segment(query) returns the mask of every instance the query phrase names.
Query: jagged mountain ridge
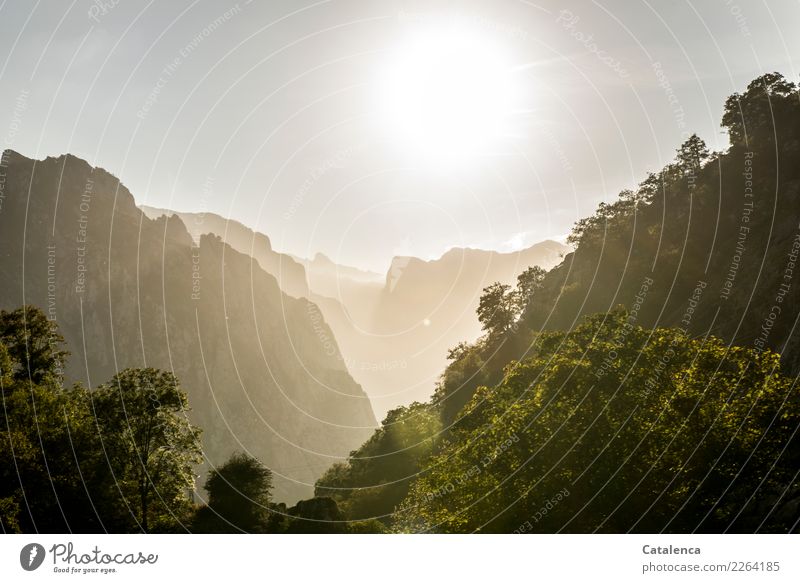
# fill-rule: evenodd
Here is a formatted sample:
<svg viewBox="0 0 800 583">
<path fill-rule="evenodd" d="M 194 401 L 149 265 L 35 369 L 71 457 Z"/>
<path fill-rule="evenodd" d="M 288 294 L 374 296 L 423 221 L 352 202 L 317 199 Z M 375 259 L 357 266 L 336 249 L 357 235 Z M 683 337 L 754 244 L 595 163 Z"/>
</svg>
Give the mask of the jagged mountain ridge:
<svg viewBox="0 0 800 583">
<path fill-rule="evenodd" d="M 193 421 L 203 429 L 204 452 L 211 464 L 221 464 L 233 451 L 246 450 L 275 471 L 277 500 L 292 502 L 311 494 L 313 481 L 332 463 L 364 441 L 376 423 L 368 398 L 341 362 L 324 349 L 336 340 L 318 309 L 306 299 L 293 298 L 282 293 L 274 277 L 259 267 L 258 263 L 212 235 L 203 235 L 195 243 L 179 217 L 148 219 L 136 205 L 132 194 L 111 174 L 71 155 L 34 161 L 8 149 L 2 156 L 3 184 L 0 212 L 0 307 L 9 310 L 27 302 L 41 307 L 59 326 L 71 352 L 66 378 L 95 386 L 123 368 L 147 365 L 174 371 L 189 395 Z"/>
<path fill-rule="evenodd" d="M 138 206 L 150 219 L 156 219 L 161 216 L 176 216 L 182 220 L 194 240 L 198 240 L 202 234 L 213 233 L 221 237 L 223 241 L 239 252 L 252 256 L 258 261 L 261 268 L 275 277 L 284 293 L 297 298 L 308 297 L 309 291 L 304 266 L 289 255 L 279 253 L 273 250 L 269 237 L 261 232 L 255 231 L 235 220 L 226 218 L 211 212 L 182 212 L 142 205 Z"/>
<path fill-rule="evenodd" d="M 274 275 L 286 293 L 309 298 L 332 329 L 335 343 L 323 341 L 326 350 L 347 366 L 350 374 L 366 389 L 378 417 L 398 405 L 427 400 L 433 392 L 437 379 L 446 366 L 446 352 L 460 341 L 472 341 L 482 333 L 474 315 L 483 288 L 496 281 L 513 285 L 518 274 L 533 265 L 549 268 L 559 263 L 569 248 L 558 242 L 546 240 L 521 250 L 507 253 L 471 248 L 451 248 L 439 258 L 431 260 L 400 256 L 394 258 L 385 276 L 338 263 L 319 252 L 310 260 L 274 252 L 265 234 L 254 231 L 235 221 L 210 213 L 184 213 L 150 207 L 141 207 L 150 217 L 177 214 L 197 235 L 212 233 L 221 237 L 234 248 L 256 258 L 264 269 Z M 307 289 L 298 283 L 303 268 Z M 295 271 L 286 270 L 294 262 L 299 269 Z"/>
</svg>

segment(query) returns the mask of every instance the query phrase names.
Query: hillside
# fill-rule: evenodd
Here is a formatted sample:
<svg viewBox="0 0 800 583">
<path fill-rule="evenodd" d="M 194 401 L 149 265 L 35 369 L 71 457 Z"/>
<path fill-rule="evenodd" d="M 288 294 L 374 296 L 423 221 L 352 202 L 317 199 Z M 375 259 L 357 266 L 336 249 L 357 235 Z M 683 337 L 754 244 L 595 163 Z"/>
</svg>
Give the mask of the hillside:
<svg viewBox="0 0 800 583">
<path fill-rule="evenodd" d="M 265 234 L 252 230 L 239 222 L 210 212 L 181 212 L 142 205 L 138 206 L 149 219 L 156 219 L 163 215 L 168 216 L 174 215 L 180 218 L 195 242 L 204 234 L 214 233 L 235 250 L 255 258 L 262 269 L 276 278 L 282 291 L 295 298 L 308 297 L 308 287 L 305 270 L 302 265 L 289 255 L 279 253 L 273 250 L 270 239 Z"/>
<path fill-rule="evenodd" d="M 794 532 L 800 522 L 797 445 L 800 404 L 795 387 L 800 366 L 798 261 L 800 243 L 800 90 L 777 74 L 767 74 L 727 100 L 722 123 L 732 142 L 727 152 L 711 153 L 696 135 L 688 137 L 670 164 L 575 226 L 569 241 L 576 250 L 549 272 L 527 272 L 514 289 L 499 284 L 483 295 L 477 317 L 487 331 L 477 342 L 456 346 L 431 402 L 393 411 L 371 438 L 344 463 L 334 466 L 316 483 L 318 496 L 333 496 L 353 518 L 377 518 L 403 532 Z"/>
<path fill-rule="evenodd" d="M 133 196 L 113 175 L 71 155 L 34 161 L 9 150 L 1 157 L 5 178 L 0 219 L 0 308 L 11 309 L 26 303 L 39 306 L 58 324 L 72 352 L 66 378 L 94 387 L 125 367 L 148 366 L 173 371 L 188 392 L 192 420 L 203 429 L 203 450 L 211 464 L 221 463 L 235 450 L 247 450 L 274 471 L 277 500 L 291 502 L 310 494 L 313 482 L 335 458 L 347 454 L 370 434 L 376 422 L 368 399 L 340 361 L 327 352 L 320 338 L 336 345 L 330 330 L 312 303 L 283 294 L 275 279 L 254 261 L 214 236 L 204 235 L 195 243 L 179 217 L 150 219 L 136 206 Z"/>
<path fill-rule="evenodd" d="M 238 251 L 253 256 L 264 270 L 276 277 L 282 290 L 290 296 L 309 298 L 319 310 L 308 313 L 310 323 L 322 317 L 332 330 L 332 343 L 322 336 L 323 349 L 344 363 L 352 376 L 366 391 L 379 418 L 395 406 L 429 399 L 446 364 L 447 351 L 459 342 L 476 340 L 482 332 L 473 315 L 484 287 L 495 281 L 513 283 L 520 272 L 534 264 L 548 269 L 558 263 L 569 247 L 553 241 L 543 241 L 523 250 L 508 253 L 468 248 L 452 248 L 438 259 L 426 261 L 413 257 L 394 257 L 385 276 L 335 262 L 320 252 L 311 259 L 302 259 L 273 251 L 268 235 L 251 230 L 240 223 L 212 213 L 186 213 L 141 206 L 142 211 L 151 218 L 176 215 L 182 219 L 194 238 L 213 233 Z"/>
<path fill-rule="evenodd" d="M 534 329 L 570 329 L 581 315 L 607 311 L 619 303 L 635 310 L 638 325 L 685 327 L 692 336 L 717 335 L 731 343 L 761 349 L 770 348 L 782 353 L 783 366 L 792 373 L 800 372 L 800 337 L 795 333 L 800 307 L 800 271 L 797 267 L 800 236 L 800 96 L 795 86 L 774 73 L 752 81 L 743 94 L 729 97 L 722 122 L 732 142 L 725 153 L 710 153 L 695 135 L 681 146 L 674 161 L 657 174 L 652 174 L 634 190 L 623 192 L 615 203 L 601 205 L 596 214 L 578 223 L 571 237 L 577 249 L 549 274 L 524 320 Z"/>
</svg>

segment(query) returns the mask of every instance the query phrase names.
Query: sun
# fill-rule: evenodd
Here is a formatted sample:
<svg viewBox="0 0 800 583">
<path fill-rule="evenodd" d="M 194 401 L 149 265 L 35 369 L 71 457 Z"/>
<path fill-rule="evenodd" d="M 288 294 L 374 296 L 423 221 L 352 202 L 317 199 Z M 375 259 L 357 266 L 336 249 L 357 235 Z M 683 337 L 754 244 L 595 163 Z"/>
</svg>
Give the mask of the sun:
<svg viewBox="0 0 800 583">
<path fill-rule="evenodd" d="M 461 160 L 491 152 L 510 131 L 510 124 L 518 96 L 514 84 L 510 61 L 499 46 L 475 31 L 452 29 L 428 30 L 409 39 L 391 57 L 383 70 L 378 94 L 379 118 L 394 140 L 409 153 L 422 155 L 438 162 Z"/>
</svg>

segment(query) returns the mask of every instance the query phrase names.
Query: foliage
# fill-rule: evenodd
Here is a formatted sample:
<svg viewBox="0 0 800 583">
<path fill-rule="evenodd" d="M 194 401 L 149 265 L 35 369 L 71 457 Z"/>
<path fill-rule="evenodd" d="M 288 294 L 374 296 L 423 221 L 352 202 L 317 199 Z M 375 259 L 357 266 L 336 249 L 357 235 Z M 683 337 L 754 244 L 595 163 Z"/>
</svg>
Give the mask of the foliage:
<svg viewBox="0 0 800 583">
<path fill-rule="evenodd" d="M 348 521 L 339 508 L 337 503 L 334 499 L 324 496 L 315 496 L 314 498 L 300 501 L 293 507 L 288 510 L 289 519 L 286 530 L 286 534 L 346 534 L 349 530 Z"/>
<path fill-rule="evenodd" d="M 204 487 L 209 495 L 208 506 L 200 509 L 195 520 L 194 532 L 267 532 L 272 484 L 272 472 L 253 457 L 237 452 L 226 463 L 211 471 Z"/>
<path fill-rule="evenodd" d="M 5 346 L 14 363 L 13 375 L 16 381 L 29 381 L 35 384 L 41 383 L 49 376 L 58 381 L 63 380 L 63 372 L 68 354 L 63 348 L 64 340 L 59 332 L 56 324 L 48 319 L 42 311 L 33 306 L 27 305 L 12 311 L 0 311 L 0 340 Z"/>
<path fill-rule="evenodd" d="M 434 449 L 441 427 L 438 412 L 435 407 L 427 404 L 414 403 L 388 412 L 381 426 L 363 446 L 352 453 L 346 462 L 335 464 L 316 482 L 315 496 L 328 496 L 337 501 L 347 517 L 352 520 L 364 520 L 373 518 L 387 522 L 395 508 L 405 497 L 410 483 L 416 476 L 422 464 Z"/>
<path fill-rule="evenodd" d="M 728 130 L 732 145 L 753 143 L 765 138 L 765 134 L 781 124 L 775 122 L 782 121 L 791 116 L 791 110 L 797 108 L 797 86 L 784 78 L 781 74 L 773 72 L 760 76 L 748 85 L 744 94 L 735 93 L 726 99 L 722 121 L 722 125 Z"/>
<path fill-rule="evenodd" d="M 151 369 L 124 371 L 93 392 L 79 385 L 64 389 L 61 379 L 66 356 L 57 328 L 38 310 L 29 306 L 2 314 L 2 340 L 0 344 L 0 387 L 2 396 L 0 454 L 0 521 L 5 531 L 38 532 L 120 532 L 176 529 L 190 506 L 189 494 L 193 488 L 192 464 L 199 462 L 199 431 L 186 421 L 187 401 L 172 375 Z"/>
<path fill-rule="evenodd" d="M 485 288 L 480 298 L 477 314 L 483 329 L 488 332 L 490 336 L 495 337 L 509 331 L 515 320 L 516 314 L 515 297 L 509 285 L 496 282 Z"/>
<path fill-rule="evenodd" d="M 188 511 L 187 493 L 194 488 L 193 466 L 201 462 L 200 431 L 190 424 L 186 416 L 189 409 L 186 393 L 181 390 L 175 377 L 171 373 L 150 368 L 142 369 L 127 369 L 114 376 L 110 382 L 98 388 L 93 395 L 93 406 L 111 470 L 121 494 L 129 506 L 133 508 L 137 525 L 145 532 L 155 529 L 164 529 Z"/>
<path fill-rule="evenodd" d="M 2 397 L 0 449 L 0 520 L 4 531 L 36 532 L 97 531 L 104 530 L 98 506 L 93 504 L 86 490 L 86 484 L 98 484 L 98 453 L 93 436 L 93 420 L 87 405 L 87 390 L 78 385 L 68 390 L 62 388 L 60 380 L 66 352 L 59 347 L 60 337 L 52 324 L 35 308 L 27 306 L 18 310 L 0 313 L 2 336 L 0 340 L 0 393 Z"/>
<path fill-rule="evenodd" d="M 538 266 L 530 266 L 518 276 L 516 289 L 514 293 L 515 310 L 518 315 L 524 313 L 528 306 L 533 300 L 537 291 L 541 289 L 545 277 L 547 272 L 542 268 Z"/>
<path fill-rule="evenodd" d="M 428 460 L 397 516 L 397 529 L 414 532 L 510 532 L 521 529 L 536 532 L 612 532 L 754 531 L 766 520 L 764 528 L 786 531 L 796 519 L 780 501 L 785 489 L 792 484 L 799 457 L 792 451 L 792 433 L 800 422 L 800 405 L 791 380 L 778 373 L 779 355 L 728 346 L 714 337 L 694 341 L 678 329 L 646 329 L 632 325 L 624 310 L 588 318 L 571 333 L 546 332 L 538 339 L 535 357 L 510 365 L 500 386 L 480 388 L 461 415 L 473 418 L 451 431 L 451 440 Z M 565 489 L 569 493 L 556 505 L 546 503 Z"/>
</svg>

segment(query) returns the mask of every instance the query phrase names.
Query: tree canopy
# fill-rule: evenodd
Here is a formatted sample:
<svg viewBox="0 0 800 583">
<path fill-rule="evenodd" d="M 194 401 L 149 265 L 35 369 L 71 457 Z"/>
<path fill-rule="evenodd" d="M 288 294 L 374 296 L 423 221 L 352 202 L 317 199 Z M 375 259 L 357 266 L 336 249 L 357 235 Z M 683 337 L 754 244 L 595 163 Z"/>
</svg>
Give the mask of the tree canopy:
<svg viewBox="0 0 800 583">
<path fill-rule="evenodd" d="M 413 532 L 513 532 L 521 529 L 533 532 L 660 532 L 785 530 L 798 518 L 784 496 L 793 481 L 798 461 L 792 435 L 800 420 L 800 407 L 793 380 L 779 374 L 779 355 L 726 345 L 717 338 L 690 339 L 679 329 L 646 329 L 630 325 L 626 311 L 588 318 L 572 332 L 545 333 L 537 340 L 535 357 L 510 365 L 500 385 L 480 388 L 461 414 L 472 418 L 469 424 L 456 426 L 448 443 L 427 460 L 397 516 L 397 529 Z"/>
<path fill-rule="evenodd" d="M 208 493 L 208 505 L 198 516 L 195 522 L 195 532 L 268 532 L 268 527 L 272 481 L 272 472 L 253 457 L 242 453 L 236 453 L 223 464 L 210 472 L 204 487 Z"/>
<path fill-rule="evenodd" d="M 0 426 L 4 429 L 0 446 L 0 523 L 5 532 L 123 532 L 180 530 L 191 508 L 191 494 L 194 487 L 194 466 L 200 461 L 199 430 L 187 420 L 188 400 L 173 374 L 153 369 L 127 369 L 93 391 L 80 385 L 65 388 L 62 383 L 66 355 L 58 329 L 39 309 L 28 306 L 0 315 L 0 384 L 2 399 Z"/>
</svg>

